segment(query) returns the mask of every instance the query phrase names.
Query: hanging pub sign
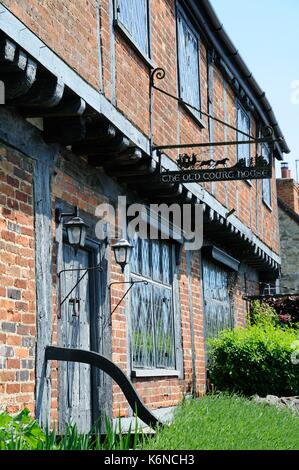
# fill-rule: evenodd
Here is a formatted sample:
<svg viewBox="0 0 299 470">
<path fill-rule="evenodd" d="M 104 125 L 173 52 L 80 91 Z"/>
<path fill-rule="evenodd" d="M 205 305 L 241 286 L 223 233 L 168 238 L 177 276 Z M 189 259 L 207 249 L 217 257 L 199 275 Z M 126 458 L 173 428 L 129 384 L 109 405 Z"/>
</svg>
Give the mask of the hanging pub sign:
<svg viewBox="0 0 299 470">
<path fill-rule="evenodd" d="M 161 171 L 160 176 L 162 183 L 196 183 L 240 180 L 259 179 L 270 179 L 272 176 L 272 166 L 271 157 L 267 160 L 262 156 L 257 155 L 254 159 L 252 158 L 247 162 L 245 158 L 241 158 L 235 165 L 228 167 L 229 158 L 225 158 L 217 160 L 212 159 L 204 160 L 199 159 L 195 153 L 191 155 L 185 153 L 179 155 L 177 162 L 180 170 L 176 171 Z"/>
<path fill-rule="evenodd" d="M 283 139 L 275 139 L 272 127 L 267 126 L 262 130 L 260 138 L 256 138 L 235 127 L 228 123 L 185 102 L 180 98 L 173 95 L 155 85 L 155 78 L 162 81 L 165 77 L 165 71 L 160 68 L 153 70 L 151 77 L 151 101 L 153 95 L 152 91 L 155 90 L 181 103 L 207 117 L 233 130 L 237 133 L 239 140 L 220 142 L 173 144 L 160 146 L 156 145 L 151 145 L 151 151 L 156 153 L 159 159 L 160 175 L 160 179 L 162 183 L 196 183 L 226 181 L 260 179 L 268 179 L 272 178 L 272 165 L 274 146 L 274 142 L 281 142 Z M 240 157 L 237 162 L 231 162 L 229 158 L 225 156 L 219 159 L 215 159 L 211 157 L 207 159 L 202 158 L 200 154 L 193 152 L 194 149 L 219 147 L 253 145 L 260 144 L 261 149 L 267 148 L 267 156 L 257 154 L 251 158 L 244 158 Z M 183 151 L 187 149 L 192 149 L 192 153 L 180 153 L 177 162 L 178 170 L 165 170 L 162 166 L 162 155 L 165 150 L 171 150 L 178 149 Z"/>
</svg>

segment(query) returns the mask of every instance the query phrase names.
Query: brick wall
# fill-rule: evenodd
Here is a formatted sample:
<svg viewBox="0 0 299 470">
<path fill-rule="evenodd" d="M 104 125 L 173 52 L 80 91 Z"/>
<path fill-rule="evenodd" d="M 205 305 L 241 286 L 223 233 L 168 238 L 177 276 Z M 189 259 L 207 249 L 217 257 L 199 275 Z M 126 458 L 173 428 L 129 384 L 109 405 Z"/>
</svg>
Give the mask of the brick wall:
<svg viewBox="0 0 299 470">
<path fill-rule="evenodd" d="M 44 42 L 47 46 L 53 50 L 66 62 L 94 87 L 99 89 L 99 74 L 97 29 L 96 6 L 97 2 L 94 0 L 20 0 L 4 0 L 1 2 Z"/>
<path fill-rule="evenodd" d="M 35 296 L 34 232 L 34 221 L 32 205 L 32 165 L 27 158 L 15 151 L 1 145 L 0 150 L 0 352 L 0 406 L 7 407 L 8 411 L 15 412 L 26 407 L 33 411 L 34 407 L 35 367 L 35 335 L 36 331 Z"/>
<path fill-rule="evenodd" d="M 290 178 L 282 178 L 276 180 L 278 197 L 286 204 L 295 212 L 299 215 L 299 185 L 294 179 Z"/>
<path fill-rule="evenodd" d="M 51 48 L 85 79 L 93 86 L 99 88 L 99 75 L 97 29 L 97 1 L 83 0 L 74 2 L 69 0 L 58 0 L 52 1 L 24 0 L 20 1 L 4 0 L 4 4 Z M 137 54 L 128 41 L 113 25 L 113 0 L 100 0 L 100 25 L 103 81 L 103 92 L 109 100 L 113 99 L 118 109 L 146 135 L 149 136 L 149 103 L 148 92 L 150 68 L 146 62 Z M 205 187 L 214 194 L 216 198 L 230 209 L 235 208 L 239 219 L 249 227 L 272 249 L 278 253 L 279 248 L 275 182 L 273 178 L 272 189 L 272 212 L 262 203 L 261 181 L 253 182 L 251 186 L 245 182 L 215 183 L 206 183 Z M 158 85 L 177 96 L 176 25 L 174 0 L 156 0 L 151 3 L 151 39 L 152 60 L 155 66 L 165 68 L 167 78 Z M 174 101 L 160 94 L 155 92 L 153 120 L 154 142 L 161 144 L 181 142 L 209 141 L 209 135 L 207 118 L 203 118 L 203 127 L 199 125 L 185 110 Z M 212 63 L 213 77 L 213 99 L 214 115 L 236 125 L 235 93 L 227 83 L 224 93 L 224 77 L 216 65 Z M 204 37 L 200 37 L 200 80 L 202 109 L 207 112 L 207 50 Z M 235 139 L 236 133 L 215 122 L 214 127 L 215 139 Z M 226 151 L 232 165 L 236 162 L 236 147 L 231 147 Z M 224 149 L 218 148 L 213 155 L 217 159 L 224 156 Z M 172 151 L 168 155 L 175 159 L 179 153 Z M 255 133 L 256 124 L 252 118 L 251 127 Z M 255 156 L 256 150 L 252 145 L 251 154 Z M 226 116 L 223 115 L 226 101 Z"/>
</svg>

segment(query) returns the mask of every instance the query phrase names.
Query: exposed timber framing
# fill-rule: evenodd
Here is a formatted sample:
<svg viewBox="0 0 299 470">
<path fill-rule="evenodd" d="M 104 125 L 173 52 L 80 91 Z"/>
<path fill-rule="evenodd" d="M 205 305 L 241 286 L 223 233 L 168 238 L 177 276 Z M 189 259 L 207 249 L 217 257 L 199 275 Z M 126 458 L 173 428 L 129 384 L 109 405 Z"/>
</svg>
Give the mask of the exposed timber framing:
<svg viewBox="0 0 299 470">
<path fill-rule="evenodd" d="M 46 426 L 50 419 L 51 397 L 51 383 L 44 359 L 46 345 L 51 344 L 52 328 L 52 274 L 51 270 L 52 262 L 52 212 L 51 177 L 55 161 L 58 155 L 58 145 L 49 146 L 45 144 L 40 131 L 15 114 L 0 107 L 0 141 L 30 158 L 34 163 L 34 189 L 35 240 L 36 288 L 36 304 L 37 326 L 36 355 L 36 416 L 42 427 Z"/>
</svg>

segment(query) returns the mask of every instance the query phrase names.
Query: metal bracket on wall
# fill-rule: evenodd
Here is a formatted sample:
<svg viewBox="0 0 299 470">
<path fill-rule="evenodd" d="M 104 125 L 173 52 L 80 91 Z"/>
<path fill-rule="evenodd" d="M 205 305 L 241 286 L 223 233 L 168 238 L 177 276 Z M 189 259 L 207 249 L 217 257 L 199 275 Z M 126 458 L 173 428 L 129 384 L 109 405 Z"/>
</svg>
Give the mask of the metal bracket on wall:
<svg viewBox="0 0 299 470">
<path fill-rule="evenodd" d="M 62 270 L 57 274 L 58 282 L 58 307 L 57 318 L 61 320 L 61 308 L 62 306 L 74 291 L 89 271 L 96 271 L 103 272 L 103 269 L 99 263 L 99 265 L 92 267 L 87 268 L 71 269 L 66 269 Z M 80 271 L 84 271 L 83 275 L 81 276 L 72 288 L 62 300 L 61 298 L 61 276 L 63 273 L 70 272 L 82 272 Z"/>
<path fill-rule="evenodd" d="M 156 68 L 151 72 L 150 81 L 150 88 L 151 110 L 153 106 L 153 89 L 174 100 L 188 108 L 230 129 L 234 130 L 237 134 L 237 140 L 216 142 L 197 142 L 178 144 L 153 145 L 153 131 L 151 134 L 151 156 L 155 152 L 158 158 L 160 173 L 162 182 L 166 183 L 173 182 L 179 183 L 186 182 L 201 182 L 205 177 L 215 181 L 227 181 L 241 179 L 263 179 L 272 177 L 272 155 L 275 142 L 283 142 L 282 138 L 275 139 L 273 127 L 267 126 L 264 127 L 261 137 L 257 138 L 215 116 L 196 107 L 191 104 L 159 87 L 155 85 L 155 80 L 163 80 L 166 74 L 164 68 Z M 230 159 L 226 157 L 219 160 L 210 159 L 202 161 L 197 159 L 197 155 L 193 153 L 192 155 L 184 154 L 179 155 L 177 162 L 180 169 L 179 172 L 172 171 L 168 171 L 163 174 L 162 163 L 162 155 L 164 150 L 180 149 L 211 148 L 215 147 L 251 145 L 252 144 L 267 144 L 271 150 L 267 161 L 262 155 L 256 155 L 255 159 L 251 157 L 247 163 L 247 158 L 240 158 L 234 167 L 227 168 L 227 163 Z M 245 136 L 247 140 L 241 140 L 241 136 Z M 232 172 L 227 177 L 229 169 Z M 209 168 L 203 171 L 203 167 Z M 217 177 L 216 170 L 219 172 Z"/>
<path fill-rule="evenodd" d="M 121 282 L 123 281 L 118 281 L 110 283 L 108 287 L 109 293 L 110 304 L 110 308 L 111 310 L 112 301 L 112 297 L 111 292 L 113 284 L 114 285 L 126 284 L 130 284 L 130 286 L 125 292 L 112 311 L 110 311 L 110 325 L 111 327 L 112 316 L 113 314 L 116 310 L 123 300 L 127 295 L 135 284 L 139 283 L 143 283 L 144 285 L 148 285 L 148 281 L 144 281 L 143 280 L 139 281 L 127 281 Z"/>
</svg>

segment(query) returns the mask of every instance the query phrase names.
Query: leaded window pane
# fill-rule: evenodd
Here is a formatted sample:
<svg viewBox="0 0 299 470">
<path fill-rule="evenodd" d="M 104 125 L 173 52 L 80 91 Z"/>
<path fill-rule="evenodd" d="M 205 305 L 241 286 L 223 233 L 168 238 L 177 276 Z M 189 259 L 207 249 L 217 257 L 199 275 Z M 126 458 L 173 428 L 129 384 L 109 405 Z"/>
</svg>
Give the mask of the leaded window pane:
<svg viewBox="0 0 299 470">
<path fill-rule="evenodd" d="M 179 85 L 180 97 L 186 102 L 197 108 L 200 108 L 199 70 L 199 42 L 197 37 L 189 26 L 180 12 L 178 11 L 177 23 L 178 39 L 178 54 L 179 76 Z"/>
<path fill-rule="evenodd" d="M 224 270 L 218 265 L 205 259 L 203 262 L 203 282 L 204 290 L 205 312 L 205 320 L 206 338 L 214 338 L 221 330 L 233 327 L 234 322 L 233 311 L 231 307 L 228 285 L 228 272 Z"/>
<path fill-rule="evenodd" d="M 132 298 L 131 308 L 132 312 L 132 322 L 133 326 L 132 333 L 132 345 L 133 365 L 136 367 L 152 368 L 155 366 L 154 347 L 153 324 L 151 290 L 151 286 L 140 283 L 134 285 L 134 294 Z"/>
<path fill-rule="evenodd" d="M 238 102 L 237 111 L 237 128 L 248 135 L 250 135 L 250 118 L 248 114 Z M 247 166 L 250 162 L 250 144 L 240 144 L 237 148 L 238 156 L 238 160 L 245 159 Z M 238 132 L 237 137 L 238 141 L 245 141 L 250 139 L 245 135 Z"/>
<path fill-rule="evenodd" d="M 131 270 L 135 273 L 139 273 L 140 271 L 139 263 L 140 257 L 139 252 L 140 254 L 140 239 L 136 237 L 132 240 L 131 241 L 132 246 L 133 244 L 133 248 L 131 258 Z"/>
<path fill-rule="evenodd" d="M 154 280 L 159 281 L 162 279 L 161 266 L 161 255 L 160 242 L 157 240 L 153 241 L 152 242 L 152 275 Z"/>
<path fill-rule="evenodd" d="M 156 364 L 158 368 L 175 368 L 174 340 L 173 321 L 173 316 L 171 313 L 172 305 L 171 298 L 171 290 L 154 286 L 153 291 L 153 311 L 155 322 L 155 331 L 156 353 Z"/>
<path fill-rule="evenodd" d="M 171 285 L 172 279 L 172 249 L 170 244 L 157 240 L 139 240 L 137 244 L 135 239 L 134 244 L 131 267 L 134 274 L 133 280 L 146 280 L 148 284 L 139 283 L 135 284 L 131 292 L 132 322 L 132 350 L 133 368 L 175 368 L 175 351 L 173 317 L 172 289 Z"/>
<path fill-rule="evenodd" d="M 162 269 L 163 283 L 168 284 L 172 283 L 171 282 L 171 271 L 172 273 L 171 264 L 171 246 L 168 244 L 164 243 L 162 246 Z"/>
<path fill-rule="evenodd" d="M 140 240 L 141 260 L 141 274 L 147 277 L 151 276 L 150 275 L 150 246 L 148 238 L 143 240 Z"/>
<path fill-rule="evenodd" d="M 118 0 L 118 18 L 125 27 L 138 47 L 145 53 L 148 54 L 149 52 L 148 29 L 148 0 Z"/>
</svg>

